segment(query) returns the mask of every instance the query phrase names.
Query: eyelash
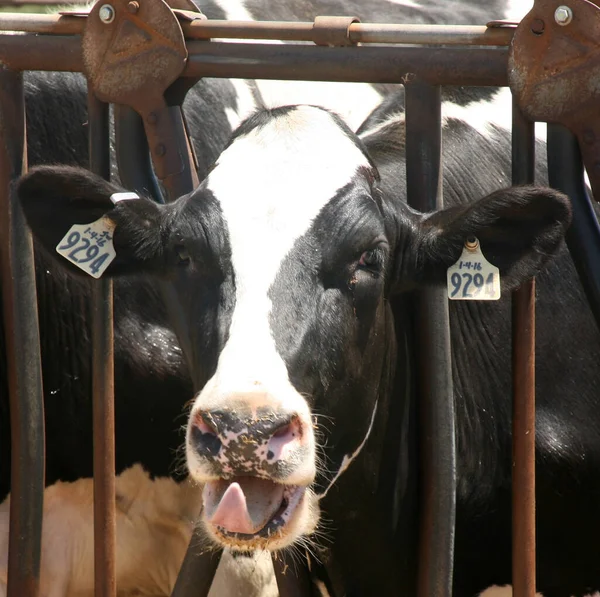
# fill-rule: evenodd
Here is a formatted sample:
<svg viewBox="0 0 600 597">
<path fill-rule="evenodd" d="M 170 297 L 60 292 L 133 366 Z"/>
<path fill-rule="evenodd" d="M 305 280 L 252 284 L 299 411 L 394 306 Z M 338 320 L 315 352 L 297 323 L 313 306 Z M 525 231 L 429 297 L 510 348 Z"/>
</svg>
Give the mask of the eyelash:
<svg viewBox="0 0 600 597">
<path fill-rule="evenodd" d="M 384 255 L 382 249 L 376 248 L 363 252 L 357 264 L 357 269 L 361 269 L 369 271 L 373 273 L 380 273 L 384 264 Z"/>
</svg>

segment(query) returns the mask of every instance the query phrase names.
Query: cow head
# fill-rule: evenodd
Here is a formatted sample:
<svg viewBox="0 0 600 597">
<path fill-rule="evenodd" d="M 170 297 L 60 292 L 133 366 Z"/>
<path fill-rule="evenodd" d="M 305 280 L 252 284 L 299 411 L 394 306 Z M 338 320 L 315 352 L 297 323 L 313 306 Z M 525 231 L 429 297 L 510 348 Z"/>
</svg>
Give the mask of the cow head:
<svg viewBox="0 0 600 597">
<path fill-rule="evenodd" d="M 502 190 L 469 205 L 428 215 L 411 212 L 403 201 L 404 189 L 398 189 L 396 197 L 383 197 L 378 188 L 378 173 L 357 137 L 334 115 L 317 107 L 285 107 L 256 114 L 240 127 L 205 181 L 192 193 L 164 206 L 143 198 L 112 204 L 109 196 L 120 189 L 83 170 L 60 167 L 37 168 L 22 179 L 17 189 L 32 231 L 51 251 L 73 223 L 87 223 L 105 215 L 115 224 L 114 241 L 117 256 L 105 275 L 145 272 L 159 277 L 177 296 L 176 317 L 184 320 L 185 344 L 198 388 L 187 427 L 186 453 L 190 475 L 205 484 L 203 517 L 206 528 L 215 541 L 241 549 L 282 548 L 312 530 L 318 517 L 318 499 L 359 454 L 377 443 L 370 435 L 381 402 L 393 339 L 389 295 L 427 284 L 445 284 L 447 268 L 457 260 L 467 237 L 477 236 L 487 257 L 500 268 L 505 291 L 535 274 L 558 248 L 570 218 L 568 199 L 553 190 L 527 187 Z"/>
</svg>

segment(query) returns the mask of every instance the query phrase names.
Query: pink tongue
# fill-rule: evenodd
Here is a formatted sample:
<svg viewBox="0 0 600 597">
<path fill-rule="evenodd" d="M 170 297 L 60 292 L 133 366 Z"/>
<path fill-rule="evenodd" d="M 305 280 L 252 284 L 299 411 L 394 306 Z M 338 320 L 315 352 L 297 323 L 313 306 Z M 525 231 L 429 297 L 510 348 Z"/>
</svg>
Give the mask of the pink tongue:
<svg viewBox="0 0 600 597">
<path fill-rule="evenodd" d="M 249 534 L 254 534 L 261 530 L 273 517 L 281 505 L 283 498 L 284 486 L 270 481 L 253 477 L 237 477 L 235 481 L 219 480 L 206 483 L 203 493 L 204 508 L 206 518 L 210 524 L 224 528 L 227 532 Z"/>
</svg>

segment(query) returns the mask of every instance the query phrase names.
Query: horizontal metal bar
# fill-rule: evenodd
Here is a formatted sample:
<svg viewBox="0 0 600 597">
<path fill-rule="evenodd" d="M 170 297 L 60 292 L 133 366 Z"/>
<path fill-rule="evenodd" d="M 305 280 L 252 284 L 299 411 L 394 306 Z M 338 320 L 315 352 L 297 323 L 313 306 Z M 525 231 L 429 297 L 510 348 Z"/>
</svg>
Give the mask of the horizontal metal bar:
<svg viewBox="0 0 600 597">
<path fill-rule="evenodd" d="M 396 47 L 388 46 L 332 47 L 307 46 L 288 44 L 284 45 L 193 41 L 187 44 L 189 56 L 184 75 L 195 77 L 230 77 L 234 78 L 381 83 L 404 83 L 418 79 L 432 84 L 450 85 L 507 86 L 507 63 L 508 49 L 495 47 L 474 49 L 464 48 Z"/>
<path fill-rule="evenodd" d="M 80 36 L 60 36 L 26 35 L 0 34 L 0 63 L 13 70 L 20 71 L 29 70 L 83 72 L 83 65 Z"/>
<path fill-rule="evenodd" d="M 349 40 L 354 43 L 424 44 L 506 46 L 510 44 L 515 28 L 459 25 L 431 25 L 355 23 L 349 26 Z M 207 20 L 198 19 L 190 22 L 183 21 L 181 25 L 186 39 L 204 40 L 214 38 L 296 41 L 314 42 L 314 28 L 312 22 L 278 22 Z M 48 15 L 40 14 L 5 13 L 0 16 L 0 31 L 19 31 L 32 33 L 61 35 L 82 34 L 85 24 L 85 17 L 53 14 Z"/>
<path fill-rule="evenodd" d="M 189 59 L 183 74 L 192 77 L 205 77 L 382 83 L 403 83 L 414 80 L 418 76 L 420 80 L 439 85 L 507 86 L 507 48 L 492 47 L 475 49 L 465 48 L 393 47 L 387 46 L 337 47 L 333 48 L 316 46 L 192 41 L 188 43 Z M 83 68 L 79 36 L 45 36 L 0 34 L 0 61 L 13 70 L 72 71 L 81 72 Z"/>
</svg>

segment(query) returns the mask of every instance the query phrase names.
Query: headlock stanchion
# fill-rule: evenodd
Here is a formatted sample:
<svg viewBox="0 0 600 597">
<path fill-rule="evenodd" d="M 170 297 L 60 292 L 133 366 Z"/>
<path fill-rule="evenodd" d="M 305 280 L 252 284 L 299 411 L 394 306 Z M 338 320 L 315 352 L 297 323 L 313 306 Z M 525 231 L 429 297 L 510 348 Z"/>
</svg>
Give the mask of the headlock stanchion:
<svg viewBox="0 0 600 597">
<path fill-rule="evenodd" d="M 116 597 L 116 564 L 115 557 L 116 535 L 115 462 L 114 387 L 113 299 L 112 280 L 101 278 L 93 282 L 92 295 L 92 370 L 94 446 L 94 555 L 95 597 Z M 106 179 L 110 180 L 109 106 L 96 98 L 90 89 L 88 96 L 89 148 L 90 170 Z"/>
<path fill-rule="evenodd" d="M 39 593 L 44 476 L 44 413 L 37 303 L 32 239 L 14 190 L 14 181 L 27 170 L 27 161 L 22 74 L 8 70 L 0 64 L 0 231 L 0 241 L 2 280 L 2 296 L 10 407 L 11 443 L 11 488 L 8 575 L 8 595 L 23 597 L 37 597 Z"/>
<path fill-rule="evenodd" d="M 548 173 L 550 185 L 568 195 L 571 201 L 572 211 L 572 222 L 566 234 L 566 241 L 591 309 L 595 317 L 598 328 L 600 331 L 600 226 L 596 217 L 592 201 L 585 184 L 583 163 L 580 150 L 576 137 L 564 126 L 557 124 L 549 124 L 547 137 Z"/>
<path fill-rule="evenodd" d="M 180 105 L 192 80 L 207 77 L 391 83 L 406 85 L 408 201 L 417 209 L 428 212 L 442 206 L 440 85 L 506 86 L 509 81 L 509 47 L 511 43 L 511 85 L 524 114 L 531 120 L 554 119 L 570 127 L 585 145 L 586 164 L 598 167 L 591 182 L 600 181 L 599 134 L 595 125 L 585 128 L 571 105 L 565 118 L 537 105 L 540 89 L 553 88 L 554 80 L 535 80 L 540 72 L 524 50 L 529 43 L 537 47 L 546 33 L 557 39 L 567 28 L 552 24 L 547 0 L 536 0 L 534 8 L 515 33 L 515 27 L 414 26 L 360 23 L 353 19 L 321 18 L 313 23 L 208 21 L 186 0 L 132 2 L 112 0 L 119 13 L 113 25 L 99 22 L 99 4 L 88 14 L 54 15 L 0 14 L 0 31 L 24 31 L 38 35 L 0 34 L 0 174 L 2 282 L 12 433 L 12 490 L 8 597 L 38 596 L 44 472 L 44 432 L 41 371 L 32 243 L 10 185 L 26 169 L 22 70 L 85 72 L 89 80 L 90 168 L 109 178 L 108 102 L 115 103 L 116 155 L 121 179 L 128 188 L 167 202 L 191 191 L 198 183 L 194 158 Z M 456 457 L 448 305 L 443 290 L 426 290 L 416 296 L 422 469 L 418 586 L 421 597 L 447 597 L 452 593 L 456 488 Z M 514 595 L 531 597 L 535 594 L 534 407 L 534 285 L 532 281 L 513 295 L 514 463 Z M 105 281 L 94 284 L 94 435 L 96 596 L 108 597 L 115 594 L 113 363 L 111 284 Z M 581 156 L 574 136 L 557 126 L 550 126 L 548 148 L 550 184 L 568 193 L 573 201 L 573 224 L 566 239 L 596 318 L 600 323 L 600 230 L 583 183 Z M 174 597 L 206 597 L 222 552 L 206 550 L 199 530 L 191 542 L 174 589 Z M 515 109 L 513 127 L 513 183 L 533 180 L 533 126 Z M 273 559 L 281 597 L 312 595 L 308 569 L 280 556 Z M 185 354 L 186 330 L 177 321 L 177 299 L 165 285 L 163 294 Z M 207 42 L 215 38 L 304 41 L 320 45 Z M 125 37 L 141 23 L 149 41 L 140 53 Z M 596 3 L 572 0 L 574 5 L 596 20 L 600 17 Z M 113 34 L 125 35 L 120 46 L 125 53 L 111 53 Z M 595 114 L 597 103 L 586 96 L 583 115 Z M 147 54 L 160 55 L 169 68 L 162 72 Z M 168 95 L 180 81 L 174 99 Z M 138 25 L 117 28 L 127 21 Z"/>
<path fill-rule="evenodd" d="M 513 593 L 515 597 L 535 597 L 536 575 L 535 540 L 535 280 L 530 280 L 512 294 L 513 389 L 512 432 L 513 459 L 512 476 L 513 515 L 512 524 L 512 553 Z M 514 102 L 513 107 L 512 142 L 512 181 L 514 185 L 530 184 L 534 183 L 535 157 L 534 124 L 528 120 Z"/>
<path fill-rule="evenodd" d="M 449 320 L 449 306 L 445 287 L 421 289 L 415 296 L 416 329 L 415 334 L 418 366 L 419 442 L 422 475 L 420 491 L 423 512 L 421 517 L 419 549 L 418 597 L 450 597 L 452 593 L 456 499 L 456 463 L 455 426 Z M 441 149 L 441 88 L 417 80 L 406 85 L 406 151 L 407 197 L 409 205 L 421 212 L 430 212 L 443 207 Z"/>
</svg>

